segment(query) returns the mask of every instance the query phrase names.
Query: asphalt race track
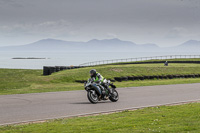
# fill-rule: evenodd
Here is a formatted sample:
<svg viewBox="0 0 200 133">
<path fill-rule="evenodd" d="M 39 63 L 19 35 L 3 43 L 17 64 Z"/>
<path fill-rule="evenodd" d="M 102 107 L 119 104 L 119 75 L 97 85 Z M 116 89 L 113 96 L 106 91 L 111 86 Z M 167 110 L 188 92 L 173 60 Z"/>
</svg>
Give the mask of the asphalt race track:
<svg viewBox="0 0 200 133">
<path fill-rule="evenodd" d="M 117 89 L 120 97 L 118 102 L 114 103 L 107 101 L 103 101 L 97 104 L 92 104 L 88 101 L 85 90 L 79 91 L 54 92 L 42 93 L 25 94 L 7 95 L 0 95 L 0 125 L 12 124 L 24 122 L 28 122 L 44 120 L 49 119 L 60 118 L 74 116 L 89 114 L 108 112 L 120 110 L 139 108 L 152 106 L 169 104 L 185 102 L 196 101 L 200 100 L 200 83 L 196 83 L 194 84 L 165 85 L 154 86 L 138 87 L 121 88 Z"/>
</svg>

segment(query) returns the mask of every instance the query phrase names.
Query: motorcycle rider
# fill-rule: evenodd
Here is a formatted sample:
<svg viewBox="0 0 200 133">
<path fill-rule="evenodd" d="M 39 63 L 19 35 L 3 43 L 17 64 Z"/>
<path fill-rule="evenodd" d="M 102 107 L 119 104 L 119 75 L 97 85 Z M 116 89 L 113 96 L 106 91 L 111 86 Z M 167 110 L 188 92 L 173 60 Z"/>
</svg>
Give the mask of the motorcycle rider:
<svg viewBox="0 0 200 133">
<path fill-rule="evenodd" d="M 111 93 L 111 91 L 106 83 L 107 81 L 103 76 L 94 69 L 92 69 L 91 71 L 90 69 L 90 74 L 92 81 L 96 83 L 97 84 L 93 84 L 94 87 L 98 89 L 100 95 L 100 99 L 103 93 L 104 96 L 104 99 L 108 99 L 109 98 L 104 95 L 105 91 L 104 87 L 110 91 Z"/>
</svg>

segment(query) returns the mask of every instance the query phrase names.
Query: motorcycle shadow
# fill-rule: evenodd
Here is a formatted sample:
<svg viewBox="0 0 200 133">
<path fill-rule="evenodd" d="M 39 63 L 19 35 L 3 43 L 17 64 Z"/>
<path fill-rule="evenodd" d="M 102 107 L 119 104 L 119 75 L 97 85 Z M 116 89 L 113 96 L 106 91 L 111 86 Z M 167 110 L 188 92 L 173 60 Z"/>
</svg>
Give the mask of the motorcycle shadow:
<svg viewBox="0 0 200 133">
<path fill-rule="evenodd" d="M 69 103 L 72 104 L 93 104 L 89 102 L 76 102 L 74 103 Z M 113 103 L 110 101 L 101 101 L 96 104 L 109 103 Z"/>
</svg>

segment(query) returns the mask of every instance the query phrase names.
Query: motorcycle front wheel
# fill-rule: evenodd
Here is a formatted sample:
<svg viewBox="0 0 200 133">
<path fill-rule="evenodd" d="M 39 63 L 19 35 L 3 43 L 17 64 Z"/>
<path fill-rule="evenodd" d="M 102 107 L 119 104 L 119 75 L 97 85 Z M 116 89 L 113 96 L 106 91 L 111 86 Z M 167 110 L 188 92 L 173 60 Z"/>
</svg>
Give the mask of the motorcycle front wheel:
<svg viewBox="0 0 200 133">
<path fill-rule="evenodd" d="M 87 95 L 88 99 L 91 103 L 96 104 L 98 101 L 98 97 L 97 93 L 93 90 L 89 90 L 91 91 L 88 91 Z"/>
<path fill-rule="evenodd" d="M 114 89 L 113 90 L 113 91 L 110 97 L 109 96 L 110 101 L 115 102 L 117 102 L 119 98 L 118 92 Z"/>
</svg>

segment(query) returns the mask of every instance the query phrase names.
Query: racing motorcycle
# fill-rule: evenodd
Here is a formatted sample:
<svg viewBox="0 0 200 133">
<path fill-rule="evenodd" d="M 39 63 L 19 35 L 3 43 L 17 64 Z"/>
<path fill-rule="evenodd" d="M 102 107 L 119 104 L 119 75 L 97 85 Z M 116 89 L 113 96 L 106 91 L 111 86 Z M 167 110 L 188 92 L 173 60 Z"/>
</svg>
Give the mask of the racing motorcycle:
<svg viewBox="0 0 200 133">
<path fill-rule="evenodd" d="M 108 100 L 108 99 L 113 102 L 117 102 L 119 98 L 118 92 L 116 90 L 116 86 L 111 83 L 110 80 L 104 80 L 104 84 L 105 84 L 110 88 L 106 89 L 108 88 L 102 86 L 102 85 L 95 83 L 94 83 L 92 79 L 89 79 L 86 83 L 85 81 L 84 87 L 85 85 L 85 90 L 87 91 L 87 95 L 88 99 L 91 103 L 95 104 L 100 101 L 103 100 Z M 102 93 L 101 96 L 98 89 L 99 88 L 100 88 Z M 106 97 L 109 99 L 104 98 Z M 98 88 L 96 87 L 97 85 L 98 87 Z M 111 90 L 108 90 L 109 89 Z"/>
</svg>

